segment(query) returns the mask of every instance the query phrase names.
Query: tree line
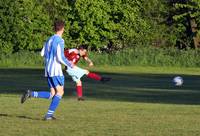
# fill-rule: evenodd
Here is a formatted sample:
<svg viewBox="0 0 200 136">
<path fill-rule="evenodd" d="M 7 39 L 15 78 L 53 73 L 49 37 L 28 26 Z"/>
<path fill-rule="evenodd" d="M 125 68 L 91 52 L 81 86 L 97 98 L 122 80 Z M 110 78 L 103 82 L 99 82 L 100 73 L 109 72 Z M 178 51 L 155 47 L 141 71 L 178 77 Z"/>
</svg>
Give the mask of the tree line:
<svg viewBox="0 0 200 136">
<path fill-rule="evenodd" d="M 0 52 L 5 53 L 10 53 L 17 52 L 20 50 L 26 50 L 35 51 L 41 49 L 47 37 L 53 34 L 52 25 L 55 19 L 63 19 L 66 23 L 64 38 L 66 47 L 75 47 L 81 44 L 85 44 L 89 46 L 89 48 L 96 50 L 103 49 L 112 49 L 116 50 L 136 46 L 176 47 L 183 48 L 198 48 L 200 40 L 199 36 L 200 34 L 199 28 L 200 24 L 200 0 L 119 0 L 5 0 L 0 0 Z"/>
</svg>

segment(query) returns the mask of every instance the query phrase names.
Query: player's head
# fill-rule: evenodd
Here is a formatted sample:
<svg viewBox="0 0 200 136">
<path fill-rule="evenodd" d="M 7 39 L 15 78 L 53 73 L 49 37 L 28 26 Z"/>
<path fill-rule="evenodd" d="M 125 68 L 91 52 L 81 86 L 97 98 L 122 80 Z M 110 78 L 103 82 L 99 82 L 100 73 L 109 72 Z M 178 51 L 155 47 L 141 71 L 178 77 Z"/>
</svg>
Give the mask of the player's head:
<svg viewBox="0 0 200 136">
<path fill-rule="evenodd" d="M 57 32 L 62 32 L 63 34 L 64 30 L 65 22 L 61 20 L 56 20 L 54 23 L 54 31 Z"/>
<path fill-rule="evenodd" d="M 80 45 L 78 48 L 80 56 L 86 56 L 87 54 L 87 46 L 85 45 Z"/>
</svg>

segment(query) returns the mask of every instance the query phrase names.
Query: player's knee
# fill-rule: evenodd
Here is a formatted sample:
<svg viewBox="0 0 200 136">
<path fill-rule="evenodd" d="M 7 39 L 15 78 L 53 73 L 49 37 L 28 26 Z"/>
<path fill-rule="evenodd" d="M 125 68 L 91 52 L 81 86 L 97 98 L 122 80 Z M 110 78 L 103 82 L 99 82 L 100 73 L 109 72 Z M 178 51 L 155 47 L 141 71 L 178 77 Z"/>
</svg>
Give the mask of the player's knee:
<svg viewBox="0 0 200 136">
<path fill-rule="evenodd" d="M 51 92 L 50 95 L 49 99 L 54 98 L 52 97 L 56 94 Z"/>
<path fill-rule="evenodd" d="M 89 71 L 87 70 L 85 70 L 86 75 L 90 74 L 89 73 Z"/>
<path fill-rule="evenodd" d="M 50 99 L 54 96 L 56 92 L 54 88 L 50 88 L 50 95 L 49 99 Z"/>
<path fill-rule="evenodd" d="M 64 94 L 64 91 L 62 91 L 60 95 L 61 96 L 65 95 Z"/>
<path fill-rule="evenodd" d="M 81 80 L 79 80 L 76 82 L 77 86 L 82 86 L 82 84 Z"/>
<path fill-rule="evenodd" d="M 58 90 L 57 95 L 62 96 L 64 95 L 64 91 L 59 91 Z"/>
<path fill-rule="evenodd" d="M 64 94 L 64 88 L 62 86 L 58 86 L 57 88 L 56 86 L 57 93 L 56 94 L 60 96 L 63 96 Z"/>
</svg>

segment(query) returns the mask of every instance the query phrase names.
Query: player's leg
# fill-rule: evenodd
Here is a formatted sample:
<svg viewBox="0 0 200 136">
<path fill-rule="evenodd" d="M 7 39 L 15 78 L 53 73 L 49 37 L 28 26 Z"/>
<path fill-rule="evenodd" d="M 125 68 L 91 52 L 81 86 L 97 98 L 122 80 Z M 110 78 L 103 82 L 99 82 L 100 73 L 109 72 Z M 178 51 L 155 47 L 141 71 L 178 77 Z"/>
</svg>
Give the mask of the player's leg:
<svg viewBox="0 0 200 136">
<path fill-rule="evenodd" d="M 41 91 L 37 92 L 38 91 L 32 91 L 31 93 L 31 97 L 38 98 L 43 98 L 48 99 L 52 98 L 52 96 L 50 92 L 45 91 Z"/>
<path fill-rule="evenodd" d="M 50 78 L 47 78 L 47 80 L 49 88 L 51 88 L 49 93 L 49 91 L 33 91 L 29 89 L 26 91 L 24 93 L 21 98 L 21 103 L 24 103 L 27 99 L 32 97 L 35 98 L 40 98 L 51 99 L 55 94 L 55 88 L 54 90 L 52 82 Z"/>
<path fill-rule="evenodd" d="M 47 91 L 38 91 L 40 92 L 36 91 L 26 90 L 28 91 L 25 91 L 21 98 L 21 103 L 24 103 L 27 99 L 32 97 L 35 98 L 40 98 L 51 99 L 53 95 L 51 95 L 53 94 Z"/>
<path fill-rule="evenodd" d="M 62 76 L 58 77 L 53 78 L 53 82 L 55 91 L 55 95 L 53 96 L 52 101 L 49 107 L 47 114 L 45 116 L 44 120 L 51 120 L 56 118 L 52 116 L 54 115 L 54 113 L 58 106 L 60 102 L 60 100 L 61 100 L 64 93 L 64 77 Z M 53 92 L 54 92 L 53 89 L 54 88 L 51 88 Z"/>
<path fill-rule="evenodd" d="M 56 94 L 56 90 L 54 88 L 50 88 L 51 96 L 52 97 Z"/>
<path fill-rule="evenodd" d="M 47 78 L 48 85 L 50 89 L 50 93 L 49 91 L 31 91 L 31 96 L 29 97 L 40 98 L 50 99 L 55 95 L 56 91 L 54 88 L 54 84 L 53 83 L 52 78 Z"/>
<path fill-rule="evenodd" d="M 77 82 L 77 80 L 79 80 L 83 75 L 87 75 L 88 78 L 90 78 L 100 81 L 102 80 L 102 77 L 98 74 L 87 71 L 89 70 L 83 69 L 82 68 L 75 66 L 77 67 L 75 67 L 72 69 L 68 68 L 70 69 L 67 69 L 67 73 L 71 76 L 74 81 Z"/>
<path fill-rule="evenodd" d="M 76 90 L 78 98 L 79 101 L 83 101 L 84 100 L 82 90 L 82 84 L 81 77 L 85 75 L 87 72 L 87 71 L 79 67 L 76 66 L 72 69 L 69 68 L 67 71 L 67 73 L 71 76 L 73 80 L 76 84 Z"/>
<path fill-rule="evenodd" d="M 58 86 L 54 89 L 58 90 L 56 91 L 57 93 L 53 96 L 52 101 L 49 107 L 47 114 L 45 116 L 44 120 L 51 120 L 56 118 L 53 116 L 55 111 L 57 108 L 60 102 L 60 100 L 61 100 L 64 93 L 64 87 L 62 86 Z"/>
<path fill-rule="evenodd" d="M 78 99 L 78 101 L 84 101 L 82 89 L 82 81 L 80 80 L 79 79 L 76 83 L 76 88 Z"/>
<path fill-rule="evenodd" d="M 86 69 L 87 72 L 86 73 L 87 77 L 95 80 L 100 81 L 103 83 L 104 83 L 111 80 L 111 78 L 109 77 L 103 77 L 100 75 L 96 73 L 90 72 L 87 70 Z"/>
<path fill-rule="evenodd" d="M 28 90 L 24 92 L 21 97 L 21 103 L 23 104 L 27 99 L 31 97 L 31 92 L 32 91 Z"/>
</svg>

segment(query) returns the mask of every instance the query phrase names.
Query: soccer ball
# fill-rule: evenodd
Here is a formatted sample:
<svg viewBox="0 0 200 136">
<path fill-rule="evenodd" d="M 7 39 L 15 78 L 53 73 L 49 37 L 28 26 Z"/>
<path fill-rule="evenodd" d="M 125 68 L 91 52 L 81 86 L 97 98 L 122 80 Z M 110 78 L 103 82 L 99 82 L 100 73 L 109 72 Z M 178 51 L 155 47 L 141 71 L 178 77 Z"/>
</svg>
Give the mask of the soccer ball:
<svg viewBox="0 0 200 136">
<path fill-rule="evenodd" d="M 176 86 L 181 86 L 183 83 L 183 78 L 179 76 L 177 76 L 173 78 L 173 82 L 175 85 Z"/>
</svg>

